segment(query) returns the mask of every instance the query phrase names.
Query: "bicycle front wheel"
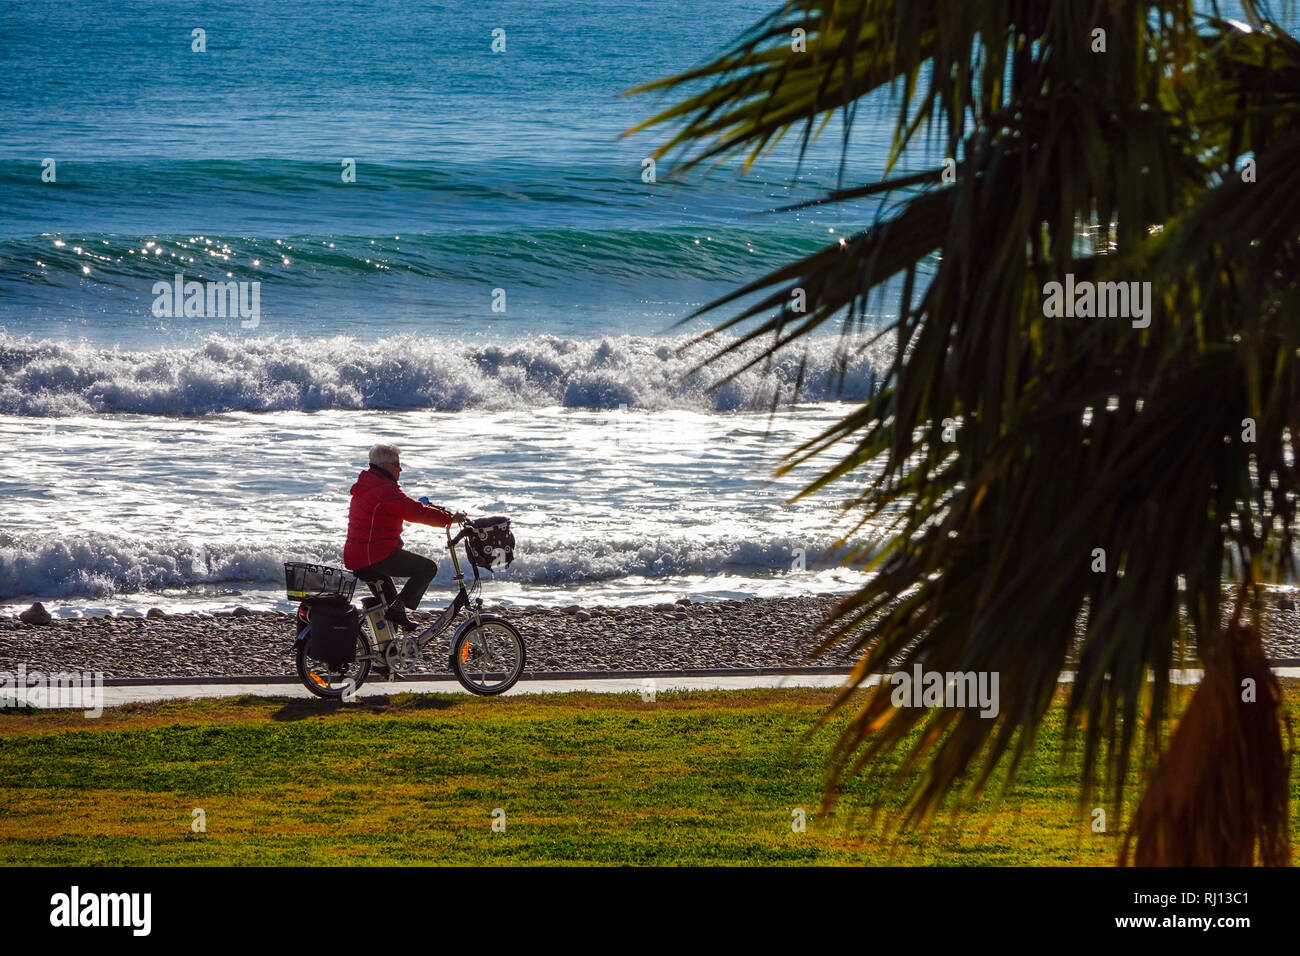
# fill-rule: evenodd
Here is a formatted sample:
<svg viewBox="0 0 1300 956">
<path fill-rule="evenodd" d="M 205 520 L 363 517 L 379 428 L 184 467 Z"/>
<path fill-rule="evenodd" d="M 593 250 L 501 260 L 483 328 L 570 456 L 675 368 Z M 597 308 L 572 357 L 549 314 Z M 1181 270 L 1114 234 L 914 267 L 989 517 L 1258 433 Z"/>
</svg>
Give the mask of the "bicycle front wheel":
<svg viewBox="0 0 1300 956">
<path fill-rule="evenodd" d="M 466 628 L 455 641 L 452 651 L 452 665 L 457 679 L 467 690 L 480 695 L 498 695 L 509 689 L 521 677 L 526 661 L 525 645 L 517 629 L 506 620 L 488 615 L 481 615 L 478 624 Z"/>
</svg>

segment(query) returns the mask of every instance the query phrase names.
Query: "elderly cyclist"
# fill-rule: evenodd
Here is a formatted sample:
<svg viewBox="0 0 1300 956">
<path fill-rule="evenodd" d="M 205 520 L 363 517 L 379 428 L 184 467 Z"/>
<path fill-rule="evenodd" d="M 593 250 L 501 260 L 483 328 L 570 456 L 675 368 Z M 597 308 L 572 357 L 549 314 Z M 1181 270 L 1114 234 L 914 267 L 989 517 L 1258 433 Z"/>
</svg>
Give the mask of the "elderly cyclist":
<svg viewBox="0 0 1300 956">
<path fill-rule="evenodd" d="M 436 574 L 437 566 L 433 560 L 403 548 L 401 533 L 404 521 L 442 527 L 466 519 L 463 513 L 451 513 L 408 497 L 398 485 L 401 469 L 399 448 L 390 444 L 376 444 L 369 450 L 369 468 L 361 473 L 352 488 L 344 562 L 346 567 L 362 580 L 381 580 L 385 601 L 389 605 L 388 618 L 407 631 L 417 626 L 407 617 L 406 610 L 414 611 Z M 406 578 L 399 604 L 393 577 Z"/>
</svg>

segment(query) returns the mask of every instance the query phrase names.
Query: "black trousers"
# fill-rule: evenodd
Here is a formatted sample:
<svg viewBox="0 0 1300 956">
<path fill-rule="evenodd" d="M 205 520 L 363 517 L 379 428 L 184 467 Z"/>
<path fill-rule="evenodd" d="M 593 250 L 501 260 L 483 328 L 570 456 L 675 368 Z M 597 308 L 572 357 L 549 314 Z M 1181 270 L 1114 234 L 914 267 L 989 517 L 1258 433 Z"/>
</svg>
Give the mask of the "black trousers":
<svg viewBox="0 0 1300 956">
<path fill-rule="evenodd" d="M 392 576 L 408 578 L 400 596 L 402 604 L 408 609 L 415 610 L 437 571 L 437 564 L 432 560 L 404 549 L 398 549 L 386 558 L 369 566 L 353 571 L 357 578 L 363 581 L 380 580 L 386 603 L 391 605 L 398 597 Z"/>
</svg>

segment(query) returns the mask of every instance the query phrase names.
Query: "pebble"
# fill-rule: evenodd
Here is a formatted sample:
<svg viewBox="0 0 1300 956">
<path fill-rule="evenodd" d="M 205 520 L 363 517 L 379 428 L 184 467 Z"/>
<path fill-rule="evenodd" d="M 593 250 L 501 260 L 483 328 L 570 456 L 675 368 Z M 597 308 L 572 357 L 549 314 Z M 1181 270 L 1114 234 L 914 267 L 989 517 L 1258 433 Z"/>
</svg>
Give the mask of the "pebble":
<svg viewBox="0 0 1300 956">
<path fill-rule="evenodd" d="M 50 624 L 54 618 L 51 615 L 41 602 L 36 602 L 29 608 L 19 614 L 19 619 L 26 624 L 42 626 Z"/>
</svg>

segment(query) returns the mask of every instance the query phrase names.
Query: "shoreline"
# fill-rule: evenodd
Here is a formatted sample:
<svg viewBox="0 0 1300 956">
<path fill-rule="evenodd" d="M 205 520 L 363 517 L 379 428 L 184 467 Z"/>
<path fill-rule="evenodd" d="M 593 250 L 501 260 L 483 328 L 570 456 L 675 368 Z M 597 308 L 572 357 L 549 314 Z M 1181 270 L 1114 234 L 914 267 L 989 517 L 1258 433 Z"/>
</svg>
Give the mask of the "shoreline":
<svg viewBox="0 0 1300 956">
<path fill-rule="evenodd" d="M 528 649 L 527 673 L 571 674 L 795 668 L 840 669 L 852 666 L 857 656 L 842 646 L 812 660 L 813 631 L 837 597 L 818 595 L 628 606 L 505 607 L 485 604 L 484 613 L 502 613 L 520 628 Z M 0 617 L 0 671 L 15 672 L 20 664 L 29 672 L 99 671 L 108 680 L 297 679 L 293 651 L 295 631 L 292 613 L 276 611 L 226 611 L 214 615 L 185 613 L 153 617 L 57 618 L 47 625 L 26 624 L 17 617 Z M 1300 659 L 1300 611 L 1282 605 L 1269 607 L 1265 621 L 1265 650 L 1271 662 Z M 411 676 L 451 676 L 444 657 L 430 648 L 422 665 L 407 672 Z"/>
<path fill-rule="evenodd" d="M 806 657 L 814 645 L 810 634 L 836 598 L 815 596 L 627 606 L 588 606 L 503 608 L 485 604 L 484 613 L 502 613 L 520 628 L 528 650 L 527 672 L 696 671 L 710 668 L 850 667 L 854 658 L 837 649 L 813 661 Z M 15 671 L 20 663 L 29 671 L 101 671 L 106 679 L 228 678 L 295 677 L 293 614 L 279 611 L 249 611 L 237 617 L 232 611 L 215 615 L 173 614 L 162 617 L 55 618 L 50 624 L 29 625 L 14 617 L 0 618 L 0 671 Z M 410 675 L 450 675 L 445 658 L 430 646 L 423 667 L 411 669 Z"/>
</svg>

